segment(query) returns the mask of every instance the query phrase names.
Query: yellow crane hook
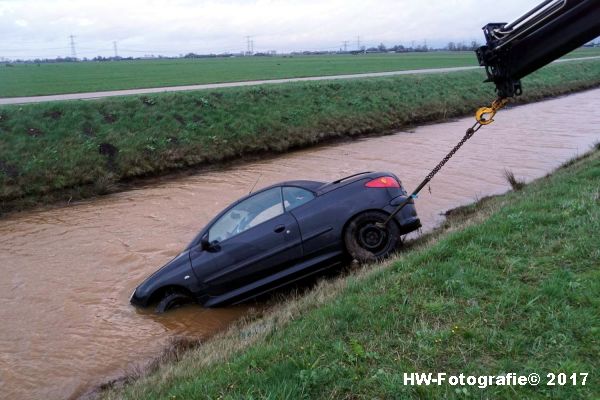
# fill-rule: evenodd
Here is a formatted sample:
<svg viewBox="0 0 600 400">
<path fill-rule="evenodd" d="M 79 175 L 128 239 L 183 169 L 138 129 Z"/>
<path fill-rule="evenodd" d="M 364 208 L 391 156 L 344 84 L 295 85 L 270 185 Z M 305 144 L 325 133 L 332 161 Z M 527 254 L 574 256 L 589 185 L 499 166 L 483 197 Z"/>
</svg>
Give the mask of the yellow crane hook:
<svg viewBox="0 0 600 400">
<path fill-rule="evenodd" d="M 508 102 L 508 99 L 504 98 L 498 98 L 492 103 L 491 107 L 483 107 L 479 108 L 476 112 L 475 117 L 478 123 L 482 125 L 487 125 L 491 124 L 494 120 L 493 118 L 499 110 L 505 106 Z"/>
</svg>

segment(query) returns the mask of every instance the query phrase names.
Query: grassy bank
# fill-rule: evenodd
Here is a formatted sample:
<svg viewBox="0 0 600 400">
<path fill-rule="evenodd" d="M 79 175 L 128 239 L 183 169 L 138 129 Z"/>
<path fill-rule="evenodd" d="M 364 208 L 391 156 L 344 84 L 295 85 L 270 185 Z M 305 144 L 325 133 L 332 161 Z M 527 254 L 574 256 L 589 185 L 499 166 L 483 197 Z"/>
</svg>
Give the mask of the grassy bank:
<svg viewBox="0 0 600 400">
<path fill-rule="evenodd" d="M 447 74 L 406 76 L 348 81 L 301 83 L 108 99 L 99 101 L 83 101 L 0 107 L 0 212 L 47 202 L 80 198 L 117 190 L 116 184 L 137 177 L 156 175 L 170 171 L 236 159 L 246 155 L 281 152 L 334 138 L 383 133 L 420 123 L 441 120 L 472 113 L 477 107 L 488 104 L 494 96 L 492 86 L 482 84 L 482 70 Z M 519 101 L 526 102 L 597 86 L 600 82 L 600 61 L 588 61 L 551 65 L 525 79 L 525 94 Z"/>
<path fill-rule="evenodd" d="M 375 72 L 478 65 L 474 52 L 468 52 L 440 52 L 395 54 L 339 55 L 278 57 L 245 57 L 206 59 L 143 60 L 112 62 L 69 63 L 0 65 L 0 97 L 11 97 L 112 90 L 254 80 Z M 584 57 L 600 55 L 600 49 L 592 48 L 582 48 L 571 53 L 565 57 Z"/>
<path fill-rule="evenodd" d="M 282 399 L 437 398 L 537 398 L 592 399 L 600 396 L 598 377 L 600 354 L 600 252 L 597 241 L 600 230 L 600 145 L 595 152 L 516 192 L 483 201 L 452 212 L 444 228 L 412 245 L 412 250 L 383 265 L 361 269 L 348 277 L 324 282 L 304 296 L 284 302 L 271 313 L 251 323 L 241 325 L 195 349 L 179 355 L 179 362 L 163 364 L 157 371 L 122 388 L 104 393 L 105 398 L 151 399 L 260 398 Z M 512 372 L 520 374 L 539 373 L 545 384 L 547 373 L 589 373 L 586 385 L 494 387 L 485 388 L 441 386 L 413 387 L 402 384 L 404 371 L 474 375 L 498 375 Z"/>
</svg>

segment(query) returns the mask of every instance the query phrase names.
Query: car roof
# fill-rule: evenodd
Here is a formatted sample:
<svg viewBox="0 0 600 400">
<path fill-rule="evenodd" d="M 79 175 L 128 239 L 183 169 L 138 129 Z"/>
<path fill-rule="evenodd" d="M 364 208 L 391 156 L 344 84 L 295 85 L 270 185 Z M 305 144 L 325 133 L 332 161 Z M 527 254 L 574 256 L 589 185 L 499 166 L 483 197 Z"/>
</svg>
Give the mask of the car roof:
<svg viewBox="0 0 600 400">
<path fill-rule="evenodd" d="M 281 186 L 292 186 L 304 188 L 308 189 L 313 191 L 322 186 L 326 183 L 324 182 L 313 181 L 303 180 L 296 180 L 294 181 L 287 181 L 282 183 Z"/>
<path fill-rule="evenodd" d="M 326 182 L 311 181 L 307 180 L 294 180 L 292 181 L 288 181 L 282 182 L 266 187 L 259 191 L 263 191 L 277 187 L 281 187 L 290 186 L 303 188 L 313 192 L 316 192 L 318 188 L 322 187 Z"/>
<path fill-rule="evenodd" d="M 304 180 L 297 180 L 281 182 L 264 188 L 258 191 L 262 192 L 277 187 L 291 186 L 303 188 L 313 192 L 318 196 L 340 187 L 347 185 L 366 178 L 373 178 L 384 175 L 396 176 L 394 174 L 387 172 L 372 172 L 368 171 L 364 172 L 358 173 L 342 178 L 332 182 L 324 182 Z"/>
</svg>

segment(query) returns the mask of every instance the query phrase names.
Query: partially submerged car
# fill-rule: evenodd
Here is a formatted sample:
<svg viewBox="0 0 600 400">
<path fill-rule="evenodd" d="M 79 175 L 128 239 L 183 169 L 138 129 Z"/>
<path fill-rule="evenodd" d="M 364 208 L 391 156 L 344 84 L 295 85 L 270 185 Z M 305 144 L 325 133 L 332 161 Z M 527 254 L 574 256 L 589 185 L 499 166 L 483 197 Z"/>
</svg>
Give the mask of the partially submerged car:
<svg viewBox="0 0 600 400">
<path fill-rule="evenodd" d="M 364 172 L 328 183 L 309 181 L 293 181 L 276 184 L 242 198 L 218 214 L 194 239 L 184 251 L 141 283 L 132 294 L 131 304 L 144 307 L 158 303 L 157 311 L 162 312 L 189 302 L 196 302 L 208 307 L 238 303 L 294 282 L 351 259 L 363 262 L 382 259 L 394 252 L 401 243 L 401 236 L 421 227 L 412 199 L 383 229 L 379 223 L 384 222 L 398 204 L 408 196 L 400 181 L 394 174 L 386 172 Z"/>
</svg>

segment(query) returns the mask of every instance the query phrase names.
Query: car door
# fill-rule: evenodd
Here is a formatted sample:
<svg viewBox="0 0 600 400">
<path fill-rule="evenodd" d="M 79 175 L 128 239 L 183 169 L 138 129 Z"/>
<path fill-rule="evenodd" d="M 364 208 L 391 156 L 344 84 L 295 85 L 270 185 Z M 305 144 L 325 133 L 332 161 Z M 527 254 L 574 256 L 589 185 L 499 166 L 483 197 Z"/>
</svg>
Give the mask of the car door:
<svg viewBox="0 0 600 400">
<path fill-rule="evenodd" d="M 193 249 L 190 254 L 193 269 L 209 295 L 219 295 L 266 277 L 291 265 L 302 256 L 302 246 L 299 228 L 295 218 L 283 208 L 281 187 L 276 187 L 256 194 L 232 207 L 219 218 L 208 230 L 208 239 L 212 244 L 209 250 Z"/>
<path fill-rule="evenodd" d="M 342 254 L 344 250 L 342 239 L 342 229 L 345 223 L 348 219 L 346 215 L 347 211 L 353 209 L 356 205 L 351 201 L 356 200 L 348 196 L 343 195 L 335 196 L 328 194 L 316 197 L 309 206 L 293 209 L 292 213 L 299 222 L 299 227 L 301 232 L 303 245 L 303 255 L 307 258 L 326 256 L 336 257 Z"/>
</svg>

